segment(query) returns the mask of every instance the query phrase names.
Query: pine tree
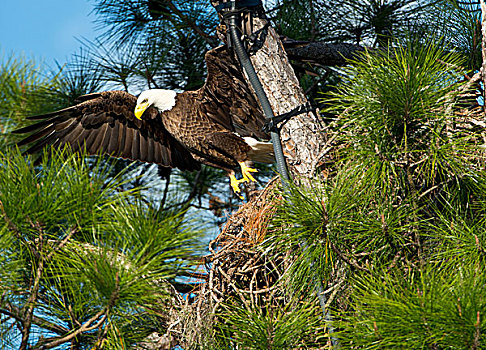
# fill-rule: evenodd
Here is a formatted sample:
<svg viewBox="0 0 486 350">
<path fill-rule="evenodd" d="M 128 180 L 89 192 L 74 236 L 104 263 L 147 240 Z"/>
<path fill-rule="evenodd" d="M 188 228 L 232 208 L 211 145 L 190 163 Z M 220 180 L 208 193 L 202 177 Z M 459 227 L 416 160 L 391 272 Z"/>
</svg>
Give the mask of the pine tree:
<svg viewBox="0 0 486 350">
<path fill-rule="evenodd" d="M 6 146 L 16 140 L 3 136 L 0 172 L 1 266 L 0 335 L 5 348 L 127 348 L 168 349 L 180 344 L 184 348 L 300 349 L 347 348 L 481 348 L 484 316 L 484 179 L 480 108 L 475 97 L 482 89 L 476 77 L 469 79 L 480 66 L 476 4 L 450 1 L 343 1 L 267 1 L 271 22 L 283 35 L 300 41 L 285 40 L 283 44 L 306 94 L 323 109 L 321 124 L 309 137 L 298 133 L 311 126 L 313 116 L 293 118 L 282 133 L 292 173 L 305 175 L 285 190 L 275 182 L 229 218 L 221 235 L 208 246 L 212 253 L 204 257 L 205 266 L 190 269 L 202 250 L 200 234 L 192 223 L 208 208 L 219 214 L 235 207 L 222 174 L 207 168 L 193 174 L 177 172 L 161 183 L 154 168 L 99 158 L 72 157 L 68 151 L 47 153 L 38 167 Z M 65 67 L 44 79 L 34 73 L 33 66 L 11 58 L 0 73 L 2 100 L 8 101 L 0 111 L 4 133 L 22 124 L 24 117 L 71 104 L 78 95 L 107 87 L 118 87 L 135 93 L 149 87 L 196 89 L 204 80 L 203 52 L 219 43 L 216 34 L 217 16 L 208 1 L 151 0 L 147 1 L 98 1 L 94 8 L 107 32 L 94 43 L 88 43 Z M 252 57 L 265 85 L 283 78 L 270 70 L 271 60 L 262 59 L 268 51 L 262 50 Z M 345 68 L 343 59 L 324 60 L 324 48 L 350 48 Z M 283 113 L 304 98 L 293 96 L 272 101 L 276 113 Z M 317 299 L 315 286 L 322 282 L 324 298 Z M 282 80 L 294 89 L 299 82 Z M 280 40 L 270 29 L 270 38 Z"/>
</svg>

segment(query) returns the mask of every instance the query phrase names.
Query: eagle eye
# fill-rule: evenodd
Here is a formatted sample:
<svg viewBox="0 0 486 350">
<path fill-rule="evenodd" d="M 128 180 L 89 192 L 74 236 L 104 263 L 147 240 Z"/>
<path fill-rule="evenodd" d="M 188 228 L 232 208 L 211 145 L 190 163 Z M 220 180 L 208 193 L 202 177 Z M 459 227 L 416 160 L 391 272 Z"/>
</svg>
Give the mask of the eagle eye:
<svg viewBox="0 0 486 350">
<path fill-rule="evenodd" d="M 148 99 L 146 98 L 142 100 L 142 103 L 147 103 L 148 101 Z"/>
</svg>

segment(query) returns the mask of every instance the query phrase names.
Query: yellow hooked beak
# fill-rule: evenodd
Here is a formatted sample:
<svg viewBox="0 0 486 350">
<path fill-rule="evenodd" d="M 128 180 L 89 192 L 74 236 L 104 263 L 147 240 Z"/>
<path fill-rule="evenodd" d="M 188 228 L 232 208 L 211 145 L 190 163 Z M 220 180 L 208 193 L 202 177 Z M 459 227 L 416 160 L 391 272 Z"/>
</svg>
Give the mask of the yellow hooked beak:
<svg viewBox="0 0 486 350">
<path fill-rule="evenodd" d="M 143 114 L 148 107 L 149 106 L 148 102 L 144 102 L 146 103 L 141 103 L 136 105 L 134 112 L 135 115 L 137 119 L 141 120 Z"/>
</svg>

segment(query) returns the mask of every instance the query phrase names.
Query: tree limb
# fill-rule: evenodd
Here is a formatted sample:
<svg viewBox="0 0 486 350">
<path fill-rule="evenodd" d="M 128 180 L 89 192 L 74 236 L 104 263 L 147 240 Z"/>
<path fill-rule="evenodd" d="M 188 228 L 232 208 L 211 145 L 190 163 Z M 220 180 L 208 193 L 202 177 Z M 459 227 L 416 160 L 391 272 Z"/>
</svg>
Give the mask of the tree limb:
<svg viewBox="0 0 486 350">
<path fill-rule="evenodd" d="M 207 44 L 214 48 L 215 46 L 216 48 L 219 44 L 217 38 L 217 37 L 210 35 L 206 33 L 192 20 L 186 16 L 176 7 L 172 1 L 166 1 L 167 6 L 173 13 L 179 17 L 179 19 L 187 25 L 205 40 Z"/>
<path fill-rule="evenodd" d="M 88 320 L 80 327 L 76 330 L 63 337 L 57 337 L 46 339 L 41 343 L 39 342 L 32 350 L 41 349 L 48 349 L 53 348 L 71 340 L 80 334 L 84 332 L 90 331 L 99 328 L 103 324 L 107 317 L 107 307 L 105 307 L 92 317 Z M 49 343 L 45 344 L 45 342 L 51 340 Z M 98 322 L 94 323 L 98 318 L 99 320 Z"/>
<path fill-rule="evenodd" d="M 36 274 L 32 288 L 31 294 L 26 303 L 24 307 L 26 311 L 22 310 L 24 314 L 22 318 L 22 337 L 21 344 L 18 350 L 23 350 L 27 349 L 29 337 L 30 337 L 30 331 L 33 319 L 33 313 L 36 301 L 37 301 L 41 280 L 43 274 L 45 259 L 42 253 L 43 235 L 43 231 L 39 224 L 35 224 L 35 226 L 39 232 L 39 243 L 42 248 L 37 251 L 40 256 L 38 264 L 36 270 Z"/>
<path fill-rule="evenodd" d="M 68 329 L 60 325 L 55 324 L 40 317 L 34 315 L 32 318 L 32 323 L 38 326 L 46 329 L 54 333 L 63 334 L 69 331 Z M 5 309 L 0 309 L 0 313 L 8 316 L 22 323 L 22 317 L 20 308 L 6 301 Z"/>
<path fill-rule="evenodd" d="M 327 66 L 339 66 L 347 64 L 347 60 L 354 58 L 361 52 L 365 51 L 365 48 L 359 45 L 346 43 L 340 43 L 312 42 L 305 42 L 295 41 L 285 37 L 282 42 L 285 50 L 291 60 L 315 63 Z"/>
<path fill-rule="evenodd" d="M 79 334 L 97 329 L 105 322 L 111 309 L 114 305 L 119 296 L 119 278 L 117 273 L 116 278 L 116 284 L 108 302 L 108 304 L 76 330 L 62 337 L 54 337 L 46 339 L 42 339 L 32 350 L 43 350 L 53 348 L 69 341 L 78 336 Z M 99 321 L 95 323 L 96 319 Z"/>
</svg>

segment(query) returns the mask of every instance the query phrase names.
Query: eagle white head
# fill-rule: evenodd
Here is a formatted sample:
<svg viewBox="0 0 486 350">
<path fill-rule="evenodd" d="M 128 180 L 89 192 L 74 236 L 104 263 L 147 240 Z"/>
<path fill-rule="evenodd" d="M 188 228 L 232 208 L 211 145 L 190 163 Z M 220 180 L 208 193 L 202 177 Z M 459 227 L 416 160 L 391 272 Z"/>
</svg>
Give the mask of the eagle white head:
<svg viewBox="0 0 486 350">
<path fill-rule="evenodd" d="M 141 120 L 142 116 L 144 112 L 148 107 L 153 106 L 160 112 L 168 111 L 174 107 L 176 103 L 176 92 L 172 90 L 156 89 L 150 89 L 142 92 L 137 99 L 137 104 L 134 113 L 137 118 Z"/>
</svg>

